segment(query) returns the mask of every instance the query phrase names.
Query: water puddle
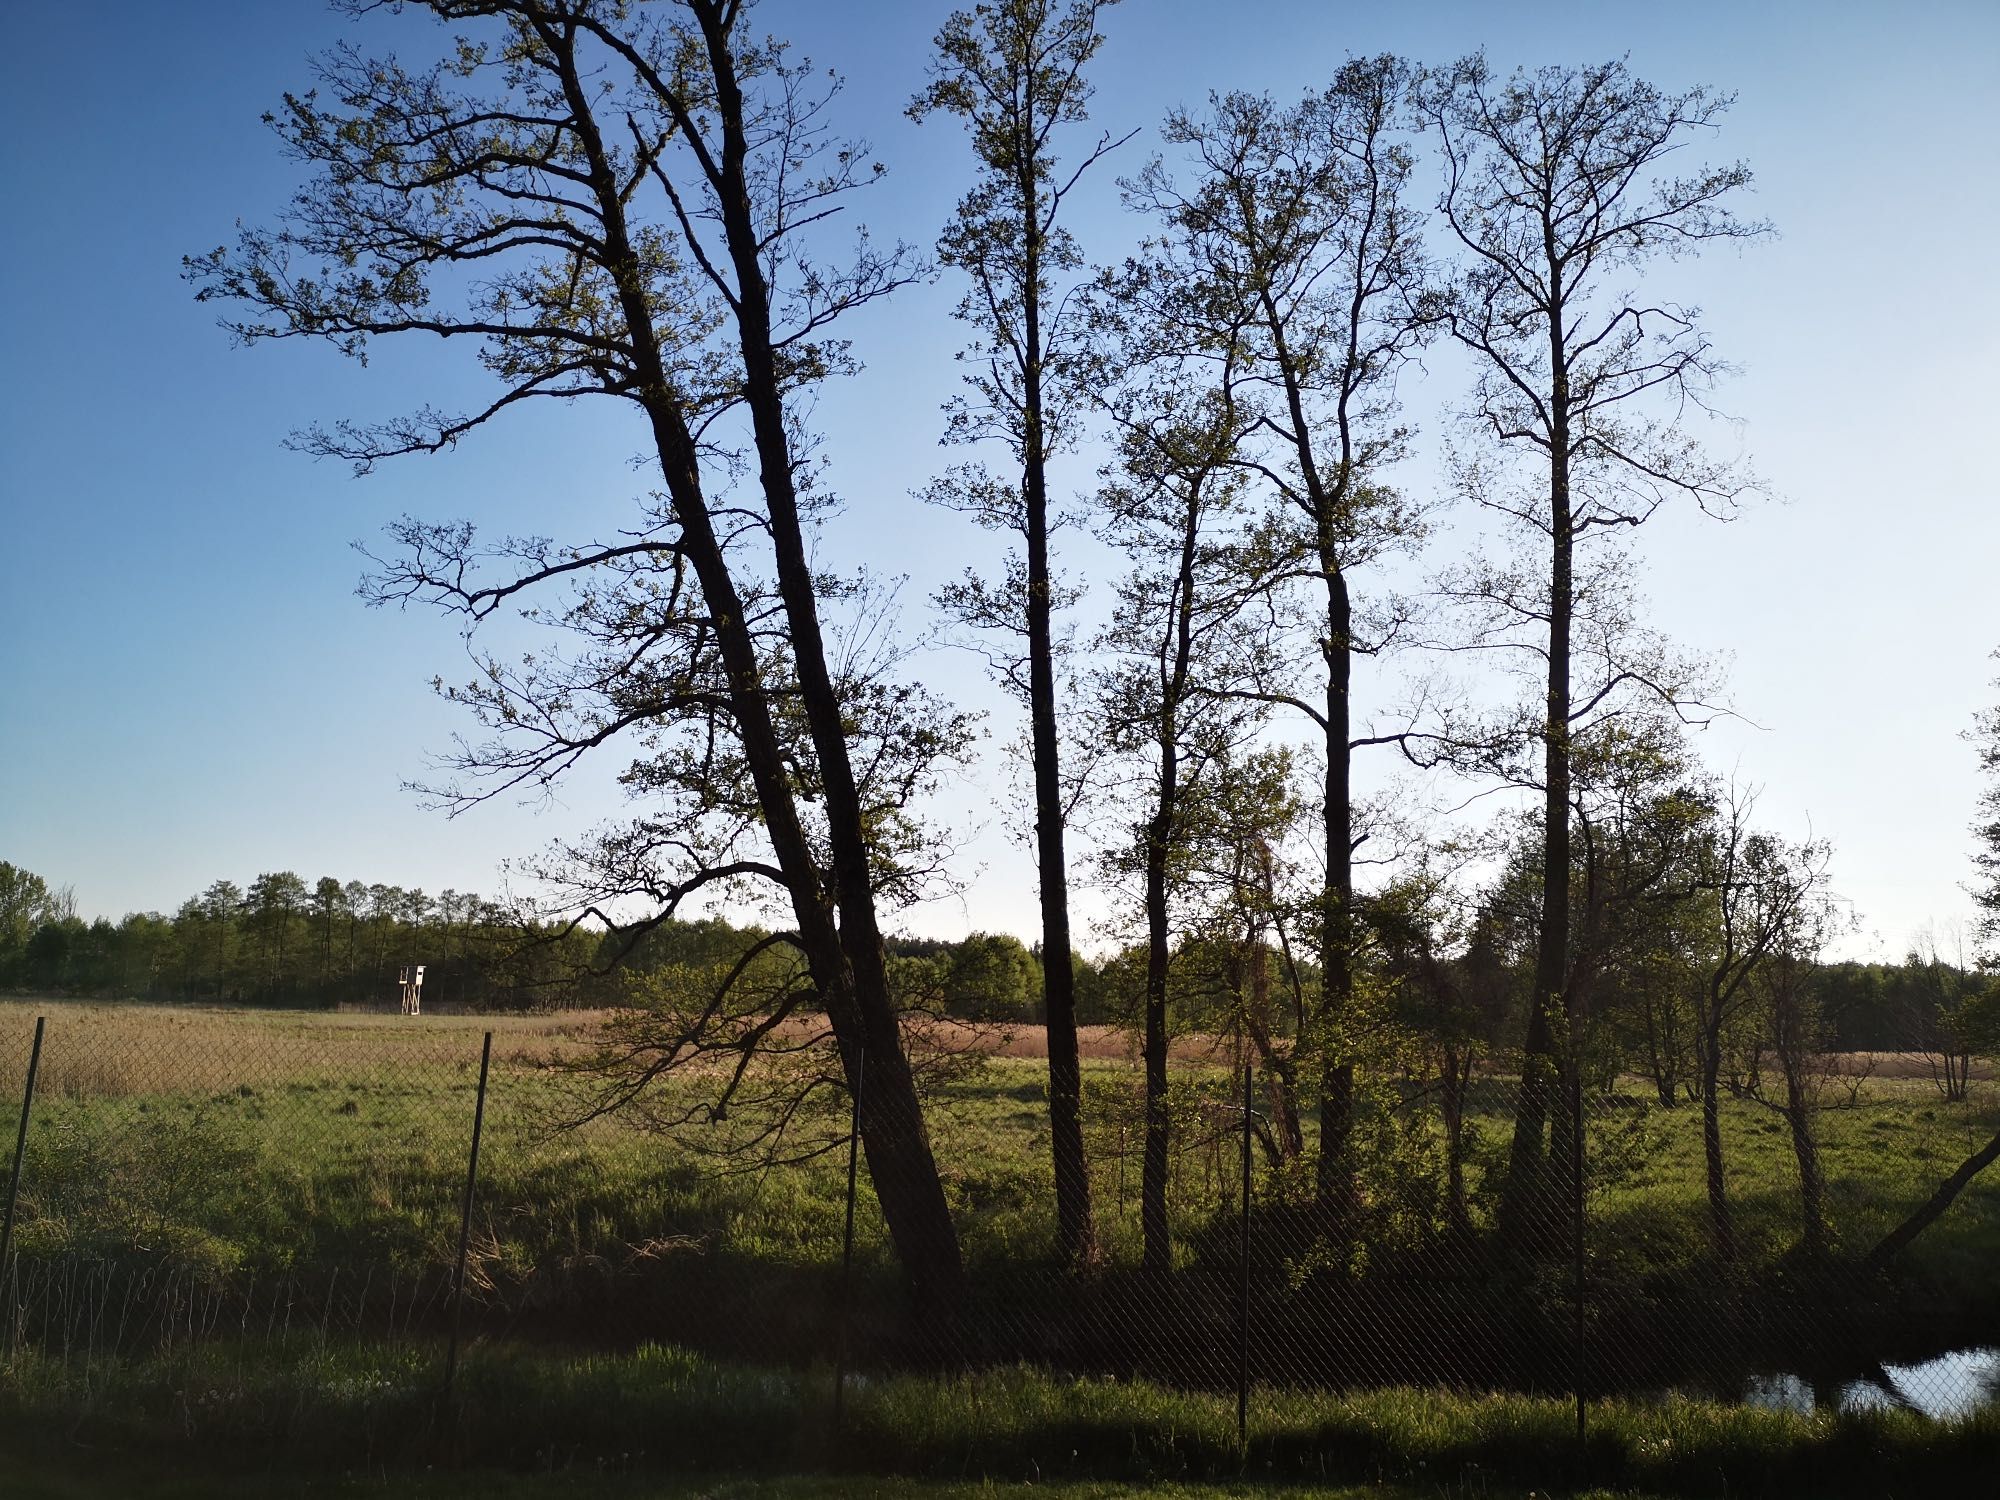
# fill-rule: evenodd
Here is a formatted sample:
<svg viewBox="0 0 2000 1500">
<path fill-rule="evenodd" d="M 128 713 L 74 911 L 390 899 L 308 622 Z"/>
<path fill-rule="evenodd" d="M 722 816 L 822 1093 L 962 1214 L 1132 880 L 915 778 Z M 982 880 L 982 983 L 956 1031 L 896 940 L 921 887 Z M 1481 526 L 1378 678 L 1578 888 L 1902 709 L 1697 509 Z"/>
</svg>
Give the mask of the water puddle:
<svg viewBox="0 0 2000 1500">
<path fill-rule="evenodd" d="M 1882 1364 L 1860 1376 L 1816 1381 L 1792 1372 L 1753 1376 L 1745 1382 L 1740 1398 L 1747 1405 L 1803 1413 L 1824 1409 L 1851 1411 L 1892 1408 L 1911 1410 L 1939 1420 L 1965 1416 L 1982 1406 L 2000 1404 L 2000 1345 L 1953 1350 L 1916 1364 Z"/>
</svg>

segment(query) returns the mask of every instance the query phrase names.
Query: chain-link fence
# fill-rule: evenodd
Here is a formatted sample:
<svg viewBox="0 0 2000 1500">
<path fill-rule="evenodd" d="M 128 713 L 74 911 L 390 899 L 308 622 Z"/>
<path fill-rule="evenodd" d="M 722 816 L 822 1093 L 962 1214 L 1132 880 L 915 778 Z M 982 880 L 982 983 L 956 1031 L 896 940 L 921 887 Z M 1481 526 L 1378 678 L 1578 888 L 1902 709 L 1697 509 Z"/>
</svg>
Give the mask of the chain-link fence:
<svg viewBox="0 0 2000 1500">
<path fill-rule="evenodd" d="M 1430 1050 L 1331 1068 L 1257 1038 L 1180 1037 L 1155 1088 L 1133 1037 L 1112 1028 L 1086 1030 L 1081 1105 L 1091 1221 L 1070 1265 L 1056 1256 L 1048 1075 L 1037 1032 L 961 1025 L 910 1036 L 924 1137 L 895 1141 L 893 1113 L 866 1107 L 895 1071 L 801 1029 L 788 1048 L 672 1069 L 590 1013 L 487 1017 L 0 1003 L 0 1142 L 19 1149 L 8 1176 L 4 1339 L 59 1362 L 126 1360 L 202 1345 L 283 1350 L 359 1341 L 401 1349 L 434 1380 L 521 1343 L 610 1352 L 663 1343 L 744 1368 L 832 1371 L 834 1394 L 885 1373 L 1015 1367 L 1237 1395 L 1247 1412 L 1285 1390 L 1417 1387 L 1575 1395 L 1580 1422 L 1596 1398 L 1692 1395 L 1799 1410 L 1890 1404 L 1952 1419 L 2000 1396 L 2000 1172 L 1977 1171 L 2000 1147 L 2000 1091 L 1989 1064 L 1937 1049 L 1782 1056 L 1755 1046 L 1683 1072 Z M 941 1188 L 947 1239 L 923 1216 L 923 1193 L 878 1191 L 880 1173 L 916 1164 Z M 732 1065 L 769 1086 L 730 1090 Z"/>
</svg>

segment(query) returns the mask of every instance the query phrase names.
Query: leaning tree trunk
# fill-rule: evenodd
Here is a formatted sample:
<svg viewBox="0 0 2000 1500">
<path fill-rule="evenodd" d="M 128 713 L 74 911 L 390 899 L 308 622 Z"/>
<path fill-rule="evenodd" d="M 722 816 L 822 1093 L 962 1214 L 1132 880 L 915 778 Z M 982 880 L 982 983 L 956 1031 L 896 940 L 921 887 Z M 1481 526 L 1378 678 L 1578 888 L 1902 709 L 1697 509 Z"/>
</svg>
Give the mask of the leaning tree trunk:
<svg viewBox="0 0 2000 1500">
<path fill-rule="evenodd" d="M 1969 1156 L 1953 1174 L 1943 1182 L 1930 1198 L 1877 1244 L 1864 1259 L 1863 1268 L 1870 1273 L 1879 1273 L 1927 1228 L 1947 1211 L 1951 1205 L 1978 1174 L 2000 1157 L 2000 1131 L 1978 1151 Z"/>
<path fill-rule="evenodd" d="M 900 1223 L 891 1226 L 906 1268 L 930 1314 L 951 1312 L 960 1283 L 959 1249 L 903 1044 L 875 907 L 866 820 L 850 758 L 842 705 L 828 668 L 800 512 L 762 263 L 763 248 L 748 211 L 742 101 L 723 34 L 710 39 L 724 131 L 724 173 L 734 191 L 722 194 L 722 219 L 739 286 L 738 318 L 746 375 L 745 390 L 773 542 L 778 582 L 805 713 L 819 761 L 841 950 L 851 977 L 868 1061 L 861 1120 L 872 1180 L 887 1219 L 893 1200 Z"/>
<path fill-rule="evenodd" d="M 950 1314 L 962 1286 L 959 1250 L 902 1043 L 874 911 L 866 838 L 838 703 L 828 672 L 796 495 L 758 235 L 751 216 L 743 101 L 724 20 L 713 8 L 698 7 L 723 134 L 719 192 L 723 229 L 738 282 L 737 314 L 744 378 L 783 602 L 805 709 L 821 764 L 834 885 L 827 893 L 798 813 L 746 613 L 702 493 L 697 448 L 679 413 L 643 289 L 648 284 L 629 233 L 622 188 L 596 125 L 586 85 L 570 55 L 562 77 L 602 217 L 606 265 L 614 275 L 663 474 L 688 556 L 710 611 L 728 678 L 731 710 L 817 988 L 849 1065 L 866 1050 L 861 1140 L 886 1225 L 919 1309 L 933 1319 Z"/>
</svg>

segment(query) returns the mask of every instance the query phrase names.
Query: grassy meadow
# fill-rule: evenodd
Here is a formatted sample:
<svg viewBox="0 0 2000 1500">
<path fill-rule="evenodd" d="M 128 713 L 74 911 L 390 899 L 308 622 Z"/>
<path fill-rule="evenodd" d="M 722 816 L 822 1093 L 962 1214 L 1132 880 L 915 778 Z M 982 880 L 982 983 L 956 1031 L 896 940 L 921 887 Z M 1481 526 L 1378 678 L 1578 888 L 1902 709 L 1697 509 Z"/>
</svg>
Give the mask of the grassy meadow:
<svg viewBox="0 0 2000 1500">
<path fill-rule="evenodd" d="M 1138 1066 L 1115 1053 L 1086 1060 L 1086 1108 L 1105 1267 L 1084 1279 L 1051 1270 L 1043 1062 L 1002 1049 L 945 1085 L 930 1108 L 934 1142 L 971 1271 L 966 1321 L 947 1346 L 911 1342 L 887 1240 L 863 1182 L 848 1341 L 858 1370 L 840 1443 L 828 1431 L 829 1371 L 841 1339 L 844 1154 L 752 1169 L 724 1153 L 734 1120 L 667 1138 L 614 1118 L 556 1131 L 569 1097 L 561 1062 L 590 1045 L 592 1015 L 480 1017 L 211 1010 L 54 1002 L 0 1004 L 0 1129 L 11 1144 L 34 1014 L 49 1015 L 16 1226 L 16 1348 L 5 1358 L 0 1423 L 27 1434 L 64 1421 L 116 1452 L 189 1439 L 414 1463 L 433 1445 L 518 1467 L 598 1462 L 618 1431 L 673 1430 L 691 1444 L 673 1462 L 816 1468 L 835 1463 L 912 1476 L 1226 1476 L 1245 1472 L 1234 1438 L 1238 1146 L 1226 1062 L 1197 1054 L 1175 1062 L 1177 1278 L 1163 1291 L 1138 1278 Z M 1874 1473 L 1933 1427 L 1905 1413 L 1803 1416 L 1658 1395 L 1663 1386 L 1726 1391 L 1749 1369 L 1855 1369 L 2000 1336 L 2000 1180 L 1977 1181 L 1885 1285 L 1798 1260 L 1794 1161 L 1780 1116 L 1732 1099 L 1724 1121 L 1742 1257 L 1718 1267 L 1707 1245 L 1698 1110 L 1664 1110 L 1632 1079 L 1592 1107 L 1587 1330 L 1594 1417 L 1587 1453 L 1569 1451 L 1572 1292 L 1567 1265 L 1497 1266 L 1467 1246 L 1441 1247 L 1441 1135 L 1422 1096 L 1375 1095 L 1363 1169 L 1371 1227 L 1342 1263 L 1306 1233 L 1260 1151 L 1253 1195 L 1253 1461 L 1292 1481 L 1482 1474 L 1507 1484 L 1600 1483 L 1700 1494 L 1699 1474 Z M 1820 1121 L 1829 1215 L 1842 1256 L 1858 1256 L 2000 1124 L 1995 1085 L 1948 1105 L 1927 1079 L 1882 1072 Z M 470 1252 L 461 1406 L 440 1417 L 436 1379 L 484 1030 L 495 1048 Z M 1508 1078 L 1476 1081 L 1466 1160 L 1477 1227 L 1506 1146 Z M 1949 1442 L 1993 1448 L 1992 1410 Z"/>
</svg>

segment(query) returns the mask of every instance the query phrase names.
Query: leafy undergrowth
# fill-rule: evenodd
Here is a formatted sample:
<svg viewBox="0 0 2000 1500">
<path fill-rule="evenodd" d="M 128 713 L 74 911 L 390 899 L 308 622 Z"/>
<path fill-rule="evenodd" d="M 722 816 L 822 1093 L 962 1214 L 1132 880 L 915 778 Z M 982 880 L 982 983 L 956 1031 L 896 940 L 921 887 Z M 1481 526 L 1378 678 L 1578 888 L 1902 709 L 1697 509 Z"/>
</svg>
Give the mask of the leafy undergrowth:
<svg viewBox="0 0 2000 1500">
<path fill-rule="evenodd" d="M 828 1493 L 929 1495 L 949 1483 L 1390 1485 L 1428 1495 L 1550 1494 L 1590 1486 L 1665 1496 L 1981 1494 L 2000 1467 L 2000 1410 L 1942 1425 L 1896 1410 L 1810 1416 L 1687 1400 L 1593 1405 L 1585 1442 L 1576 1443 L 1573 1408 L 1563 1400 L 1402 1390 L 1357 1393 L 1257 1390 L 1247 1451 L 1237 1448 L 1234 1399 L 1126 1382 L 1069 1380 L 1023 1369 L 950 1379 L 904 1377 L 851 1384 L 842 1431 L 833 1431 L 828 1376 L 717 1364 L 679 1349 L 649 1347 L 625 1356 L 570 1356 L 489 1343 L 463 1364 L 456 1401 L 439 1400 L 435 1349 L 314 1343 L 296 1347 L 206 1345 L 173 1359 L 62 1363 L 23 1353 L 0 1368 L 0 1446 L 54 1472 L 78 1458 L 169 1476 L 194 1469 L 238 1475 L 445 1476 L 466 1470 L 605 1478 L 636 1493 L 682 1494 L 673 1484 L 699 1476 L 775 1479 L 798 1472 L 830 1476 Z M 889 1479 L 928 1482 L 902 1490 Z"/>
</svg>

